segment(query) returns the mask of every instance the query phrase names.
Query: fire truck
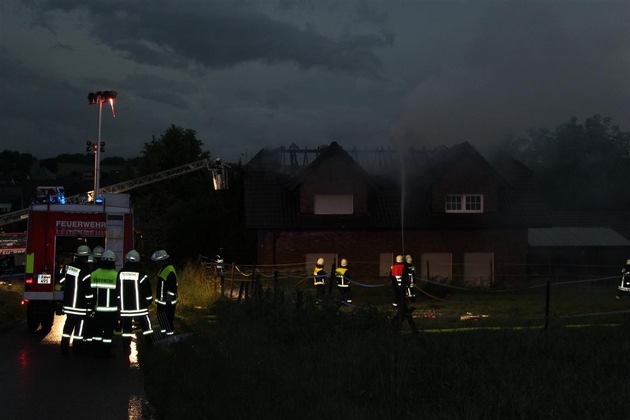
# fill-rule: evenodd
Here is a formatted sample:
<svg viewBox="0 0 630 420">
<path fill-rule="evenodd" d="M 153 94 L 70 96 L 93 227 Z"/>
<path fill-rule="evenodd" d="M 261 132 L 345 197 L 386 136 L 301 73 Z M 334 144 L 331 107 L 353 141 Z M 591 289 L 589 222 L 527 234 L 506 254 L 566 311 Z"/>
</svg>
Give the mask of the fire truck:
<svg viewBox="0 0 630 420">
<path fill-rule="evenodd" d="M 92 249 L 98 245 L 117 253 L 117 269 L 119 269 L 125 254 L 134 247 L 133 213 L 129 195 L 123 193 L 132 189 L 179 176 L 205 168 L 211 172 L 214 190 L 228 189 L 228 166 L 220 158 L 213 161 L 208 158 L 145 176 L 100 188 L 97 195 L 92 191 L 83 194 L 66 197 L 62 187 L 49 186 L 38 188 L 30 208 L 0 216 L 0 226 L 21 221 L 28 220 L 24 268 L 24 297 L 23 302 L 26 306 L 27 327 L 34 332 L 41 327 L 44 332 L 52 327 L 55 314 L 61 315 L 62 291 L 59 283 L 65 264 L 71 261 L 79 245 L 86 244 Z"/>
<path fill-rule="evenodd" d="M 99 203 L 70 204 L 48 203 L 32 204 L 28 220 L 26 253 L 24 275 L 24 302 L 26 306 L 27 327 L 34 332 L 40 327 L 45 331 L 52 327 L 55 313 L 60 315 L 63 292 L 59 284 L 65 264 L 71 262 L 79 245 L 88 245 L 91 249 L 98 245 L 116 252 L 118 269 L 122 263 L 124 254 L 134 248 L 133 214 L 128 194 L 110 194 L 104 193 Z"/>
</svg>

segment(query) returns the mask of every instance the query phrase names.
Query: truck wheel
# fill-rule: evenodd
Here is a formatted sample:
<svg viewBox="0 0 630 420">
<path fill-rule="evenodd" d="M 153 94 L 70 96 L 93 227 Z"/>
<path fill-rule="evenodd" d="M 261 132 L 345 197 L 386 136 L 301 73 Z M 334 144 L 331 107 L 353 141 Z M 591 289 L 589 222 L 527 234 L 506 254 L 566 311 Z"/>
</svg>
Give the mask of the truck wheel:
<svg viewBox="0 0 630 420">
<path fill-rule="evenodd" d="M 40 324 L 40 320 L 38 315 L 36 311 L 34 309 L 31 303 L 27 304 L 26 316 L 27 326 L 28 330 L 32 332 L 36 332 Z"/>
<path fill-rule="evenodd" d="M 53 308 L 51 307 L 49 311 L 46 312 L 41 314 L 41 320 L 42 332 L 44 332 L 48 333 L 52 328 L 54 321 L 55 312 Z"/>
</svg>

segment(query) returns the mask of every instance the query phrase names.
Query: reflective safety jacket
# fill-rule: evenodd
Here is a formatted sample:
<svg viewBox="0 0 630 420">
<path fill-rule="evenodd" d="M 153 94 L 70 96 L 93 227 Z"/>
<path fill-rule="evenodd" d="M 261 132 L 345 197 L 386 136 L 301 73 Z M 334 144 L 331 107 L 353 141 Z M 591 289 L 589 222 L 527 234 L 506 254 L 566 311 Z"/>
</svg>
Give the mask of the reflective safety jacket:
<svg viewBox="0 0 630 420">
<path fill-rule="evenodd" d="M 316 266 L 314 269 L 313 273 L 314 285 L 325 285 L 325 281 L 326 275 L 327 275 L 322 266 Z"/>
<path fill-rule="evenodd" d="M 117 278 L 118 274 L 115 269 L 97 268 L 91 275 L 91 285 L 94 290 L 95 296 L 95 312 L 118 312 L 118 287 Z"/>
<path fill-rule="evenodd" d="M 395 263 L 391 266 L 390 273 L 390 279 L 392 283 L 398 286 L 406 286 L 406 282 L 408 281 L 406 270 L 406 264 L 402 263 Z"/>
<path fill-rule="evenodd" d="M 167 265 L 160 270 L 158 274 L 158 280 L 156 288 L 156 304 L 161 305 L 176 304 L 178 300 L 178 287 L 176 271 L 172 265 Z"/>
<path fill-rule="evenodd" d="M 414 282 L 415 274 L 415 266 L 412 264 L 407 264 L 406 268 L 408 281 L 408 286 L 413 286 Z"/>
<path fill-rule="evenodd" d="M 148 315 L 148 308 L 152 302 L 153 298 L 151 285 L 148 277 L 140 268 L 137 262 L 128 262 L 121 270 L 118 274 L 119 302 L 120 313 L 121 317 L 130 317 Z"/>
<path fill-rule="evenodd" d="M 59 282 L 62 286 L 64 291 L 63 304 L 63 310 L 66 315 L 74 315 L 87 316 L 89 308 L 93 306 L 94 295 L 91 286 L 91 271 L 85 262 L 79 260 L 66 265 L 63 276 Z"/>
<path fill-rule="evenodd" d="M 349 287 L 350 283 L 350 280 L 348 276 L 348 271 L 346 267 L 340 267 L 335 270 L 335 276 L 338 288 L 339 287 Z"/>
</svg>

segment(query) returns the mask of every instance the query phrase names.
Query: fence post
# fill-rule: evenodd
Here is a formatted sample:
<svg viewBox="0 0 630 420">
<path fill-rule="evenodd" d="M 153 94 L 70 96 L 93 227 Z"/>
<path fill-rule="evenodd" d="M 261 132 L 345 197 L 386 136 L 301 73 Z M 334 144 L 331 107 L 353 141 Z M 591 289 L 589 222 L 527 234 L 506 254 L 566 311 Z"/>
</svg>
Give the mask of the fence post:
<svg viewBox="0 0 630 420">
<path fill-rule="evenodd" d="M 245 288 L 245 284 L 243 279 L 241 279 L 239 287 L 239 291 L 237 299 L 237 302 L 241 303 L 240 302 L 241 298 L 244 298 L 245 301 L 247 297 L 246 289 Z"/>
<path fill-rule="evenodd" d="M 548 280 L 547 279 L 546 286 L 545 308 L 545 323 L 544 327 L 545 331 L 547 330 L 549 323 L 550 302 L 550 281 Z"/>
<path fill-rule="evenodd" d="M 232 262 L 231 270 L 230 289 L 230 300 L 233 296 L 234 280 L 234 271 L 235 265 L 234 267 L 234 262 Z"/>
<path fill-rule="evenodd" d="M 261 274 L 259 273 L 257 274 L 256 275 L 256 283 L 255 296 L 257 301 L 260 301 L 262 298 L 262 289 L 261 278 L 260 280 Z"/>
<path fill-rule="evenodd" d="M 545 323 L 544 330 L 546 331 L 548 327 L 549 323 L 550 303 L 550 284 L 551 284 L 549 279 L 548 277 L 546 284 L 545 310 Z M 555 265 L 551 266 L 552 275 L 555 281 L 556 272 L 555 271 Z"/>
</svg>

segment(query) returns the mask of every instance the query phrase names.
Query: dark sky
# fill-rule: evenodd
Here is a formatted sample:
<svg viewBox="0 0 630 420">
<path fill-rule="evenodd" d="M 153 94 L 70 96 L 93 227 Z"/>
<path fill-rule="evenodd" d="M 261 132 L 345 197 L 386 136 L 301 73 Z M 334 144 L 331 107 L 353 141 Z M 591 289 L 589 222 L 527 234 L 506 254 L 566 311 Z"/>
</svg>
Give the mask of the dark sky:
<svg viewBox="0 0 630 420">
<path fill-rule="evenodd" d="M 336 141 L 344 148 L 393 146 L 406 142 L 418 147 L 469 142 L 481 149 L 529 128 L 552 128 L 574 116 L 581 121 L 597 113 L 610 118 L 626 132 L 630 126 L 630 1 L 574 1 L 266 0 L 106 0 L 3 0 L 0 4 L 0 150 L 14 150 L 45 158 L 64 153 L 84 153 L 85 142 L 98 136 L 98 106 L 88 104 L 87 93 L 100 90 L 117 90 L 116 119 L 105 106 L 102 121 L 102 138 L 107 144 L 106 156 L 139 157 L 144 144 L 174 124 L 194 130 L 212 156 L 232 160 L 251 157 L 263 147 L 284 145 L 315 146 Z"/>
</svg>

